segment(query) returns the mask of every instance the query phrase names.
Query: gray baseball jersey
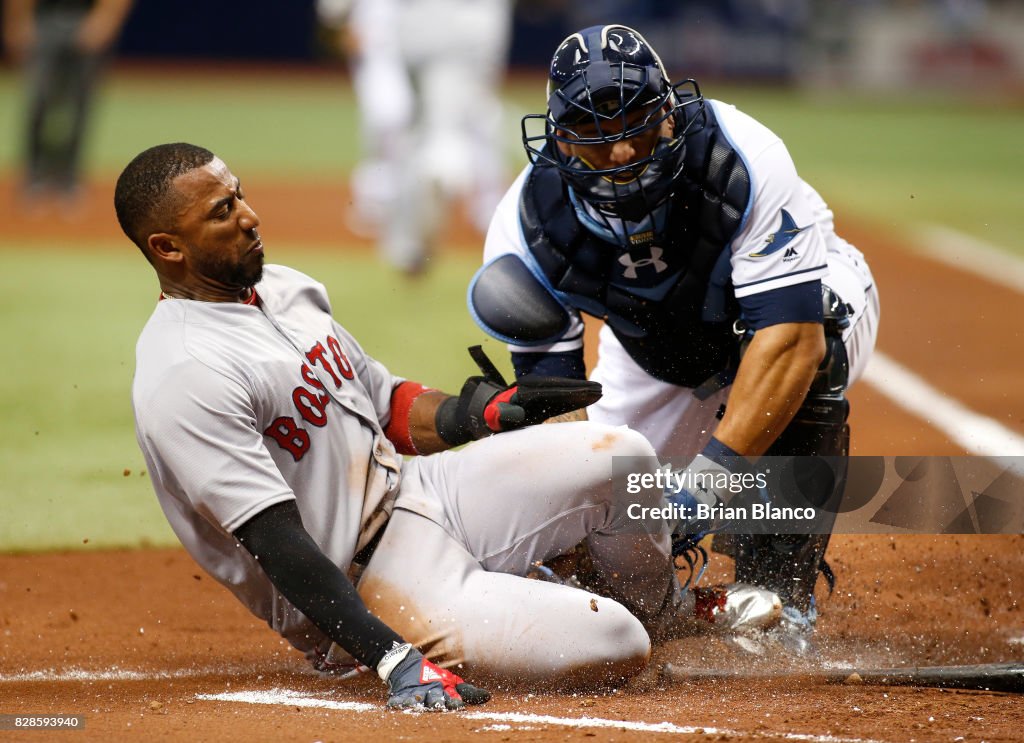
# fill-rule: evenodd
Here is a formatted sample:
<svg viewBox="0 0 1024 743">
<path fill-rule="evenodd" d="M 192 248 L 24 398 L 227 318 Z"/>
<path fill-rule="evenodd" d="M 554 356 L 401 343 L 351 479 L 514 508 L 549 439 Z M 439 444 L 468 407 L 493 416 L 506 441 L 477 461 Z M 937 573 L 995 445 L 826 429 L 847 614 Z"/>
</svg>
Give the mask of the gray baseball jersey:
<svg viewBox="0 0 1024 743">
<path fill-rule="evenodd" d="M 198 563 L 286 637 L 308 629 L 305 620 L 280 597 L 246 550 L 238 548 L 231 532 L 268 506 L 295 498 L 305 526 L 327 557 L 345 567 L 395 506 L 402 461 L 381 430 L 388 420 L 391 389 L 401 381 L 364 353 L 354 339 L 332 319 L 324 288 L 289 268 L 269 265 L 256 290 L 263 306 L 167 299 L 159 303 L 139 338 L 133 394 L 138 436 L 160 503 L 176 534 Z M 436 508 L 409 501 L 404 506 L 436 518 Z"/>
<path fill-rule="evenodd" d="M 302 274 L 280 266 L 267 266 L 257 289 L 258 306 L 171 299 L 161 300 L 139 338 L 133 394 L 137 434 L 159 501 L 175 533 L 195 560 L 258 616 L 311 658 L 326 652 L 331 642 L 277 592 L 252 556 L 231 536 L 233 531 L 270 505 L 295 498 L 305 527 L 321 550 L 343 570 L 391 512 L 395 513 L 358 586 L 367 605 L 388 624 L 445 666 L 465 662 L 497 672 L 544 676 L 643 662 L 650 647 L 642 626 L 621 604 L 563 586 L 522 578 L 535 560 L 551 557 L 587 538 L 597 567 L 637 605 L 661 607 L 671 576 L 667 537 L 646 532 L 626 515 L 630 500 L 611 492 L 611 456 L 654 457 L 650 445 L 633 431 L 587 423 L 544 426 L 495 436 L 455 451 L 403 461 L 381 430 L 389 422 L 391 389 L 402 381 L 364 353 L 351 335 L 332 319 L 325 288 Z M 658 505 L 660 494 L 641 495 L 641 505 Z"/>
</svg>

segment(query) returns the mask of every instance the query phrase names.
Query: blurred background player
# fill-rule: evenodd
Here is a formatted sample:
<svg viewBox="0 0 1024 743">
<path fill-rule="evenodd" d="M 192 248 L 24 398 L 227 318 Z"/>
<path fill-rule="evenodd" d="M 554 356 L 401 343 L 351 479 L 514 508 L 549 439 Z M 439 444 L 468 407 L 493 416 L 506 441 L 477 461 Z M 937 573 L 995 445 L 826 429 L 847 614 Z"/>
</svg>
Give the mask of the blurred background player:
<svg viewBox="0 0 1024 743">
<path fill-rule="evenodd" d="M 132 0 L 4 0 L 4 43 L 8 54 L 24 65 L 27 95 L 27 112 L 23 196 L 32 203 L 42 206 L 44 200 L 55 196 L 72 206 L 78 195 L 82 145 L 95 88 L 108 55 L 116 40 L 132 6 Z"/>
<path fill-rule="evenodd" d="M 352 201 L 349 222 L 354 230 L 377 237 L 382 256 L 392 265 L 411 276 L 423 271 L 437 236 L 456 201 L 461 201 L 471 223 L 483 233 L 507 184 L 501 140 L 502 106 L 499 96 L 510 42 L 512 2 L 508 0 L 318 0 L 318 13 L 323 24 L 338 30 L 340 42 L 352 64 L 353 85 L 358 103 L 364 155 L 351 177 Z"/>
<path fill-rule="evenodd" d="M 509 343 L 517 376 L 535 373 L 584 377 L 582 312 L 603 319 L 597 365 L 590 377 L 603 383 L 604 397 L 586 410 L 593 421 L 629 425 L 649 438 L 661 458 L 694 472 L 727 472 L 749 467 L 748 456 L 832 455 L 844 466 L 849 450 L 847 387 L 860 376 L 875 345 L 879 297 L 863 255 L 834 232 L 832 213 L 817 192 L 800 178 L 782 141 L 763 125 L 727 104 L 704 98 L 693 79 L 672 83 L 655 51 L 634 28 L 593 25 L 566 38 L 555 52 L 549 72 L 546 114 L 525 117 L 523 140 L 530 162 L 499 205 L 486 239 L 484 264 L 470 285 L 470 311 L 484 330 Z M 830 536 L 826 534 L 737 536 L 728 549 L 736 558 L 736 578 L 766 587 L 782 596 L 792 646 L 805 651 L 816 616 L 813 591 L 820 569 L 832 580 L 823 556 Z M 816 508 L 833 502 L 846 477 L 841 473 L 834 482 L 815 482 L 805 494 Z M 729 501 L 729 492 L 675 493 L 672 498 Z M 694 533 L 679 533 L 673 553 L 684 554 L 694 546 Z"/>
</svg>

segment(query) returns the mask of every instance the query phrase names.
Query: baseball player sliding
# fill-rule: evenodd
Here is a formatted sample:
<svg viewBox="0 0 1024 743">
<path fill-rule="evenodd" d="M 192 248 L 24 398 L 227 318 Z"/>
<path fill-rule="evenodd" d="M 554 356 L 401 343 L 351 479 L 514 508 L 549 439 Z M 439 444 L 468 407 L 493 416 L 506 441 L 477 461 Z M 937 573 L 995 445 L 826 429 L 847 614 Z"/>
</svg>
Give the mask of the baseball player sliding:
<svg viewBox="0 0 1024 743">
<path fill-rule="evenodd" d="M 587 422 L 522 427 L 590 403 L 600 395 L 595 383 L 532 376 L 509 388 L 489 375 L 469 378 L 458 396 L 451 396 L 395 376 L 368 355 L 333 317 L 324 287 L 296 270 L 265 264 L 258 218 L 228 166 L 205 148 L 180 143 L 155 146 L 134 158 L 117 180 L 115 203 L 119 223 L 156 271 L 162 295 L 139 338 L 133 392 L 137 434 L 158 499 L 174 531 L 195 561 L 324 672 L 365 665 L 389 685 L 389 707 L 458 708 L 490 697 L 452 671 L 508 681 L 586 684 L 623 680 L 642 669 L 655 641 L 703 627 L 758 628 L 778 620 L 781 604 L 773 593 L 741 584 L 697 591 L 680 589 L 672 567 L 668 533 L 627 518 L 628 505 L 659 506 L 662 492 L 627 495 L 611 488 L 611 457 L 637 457 L 639 471 L 654 471 L 653 449 L 632 430 Z M 559 555 L 585 540 L 607 596 L 525 577 L 535 562 Z"/>
</svg>

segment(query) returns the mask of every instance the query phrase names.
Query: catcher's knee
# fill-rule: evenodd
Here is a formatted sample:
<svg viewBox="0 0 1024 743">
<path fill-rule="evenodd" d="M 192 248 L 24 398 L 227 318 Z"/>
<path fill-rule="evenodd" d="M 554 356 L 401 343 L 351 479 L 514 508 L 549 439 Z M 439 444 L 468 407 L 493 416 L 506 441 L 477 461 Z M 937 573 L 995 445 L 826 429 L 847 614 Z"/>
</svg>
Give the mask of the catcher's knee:
<svg viewBox="0 0 1024 743">
<path fill-rule="evenodd" d="M 826 341 L 826 354 L 818 369 L 809 391 L 808 401 L 812 403 L 814 398 L 837 399 L 843 398 L 849 383 L 849 358 L 842 336 L 845 329 L 850 326 L 849 308 L 828 286 L 822 286 L 822 292 L 824 333 Z"/>
<path fill-rule="evenodd" d="M 792 420 L 767 451 L 768 456 L 790 457 L 802 492 L 812 506 L 819 508 L 836 507 L 845 487 L 847 458 L 850 450 L 849 405 L 846 394 L 849 378 L 849 363 L 841 335 L 843 328 L 850 323 L 844 306 L 827 287 L 823 287 L 823 301 L 825 308 L 826 355 L 820 365 L 804 401 Z"/>
<path fill-rule="evenodd" d="M 850 428 L 848 422 L 849 405 L 844 394 L 837 395 L 809 393 L 805 401 L 792 420 L 775 441 L 767 452 L 768 456 L 812 458 L 827 458 L 822 460 L 831 464 L 835 458 L 845 458 L 849 456 L 850 444 Z"/>
</svg>

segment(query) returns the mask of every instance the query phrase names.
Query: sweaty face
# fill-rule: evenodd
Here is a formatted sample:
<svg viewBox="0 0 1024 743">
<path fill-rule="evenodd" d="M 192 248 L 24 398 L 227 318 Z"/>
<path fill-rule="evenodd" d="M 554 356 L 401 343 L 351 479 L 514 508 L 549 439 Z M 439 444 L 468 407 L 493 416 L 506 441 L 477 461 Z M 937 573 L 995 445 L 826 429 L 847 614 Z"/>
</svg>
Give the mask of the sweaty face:
<svg viewBox="0 0 1024 743">
<path fill-rule="evenodd" d="M 180 176 L 173 182 L 181 205 L 176 212 L 176 235 L 181 241 L 180 247 L 186 258 L 190 283 L 223 290 L 243 290 L 256 284 L 262 276 L 264 257 L 263 245 L 258 232 L 259 218 L 246 202 L 239 181 L 219 158 L 214 158 L 210 163 Z"/>
</svg>

